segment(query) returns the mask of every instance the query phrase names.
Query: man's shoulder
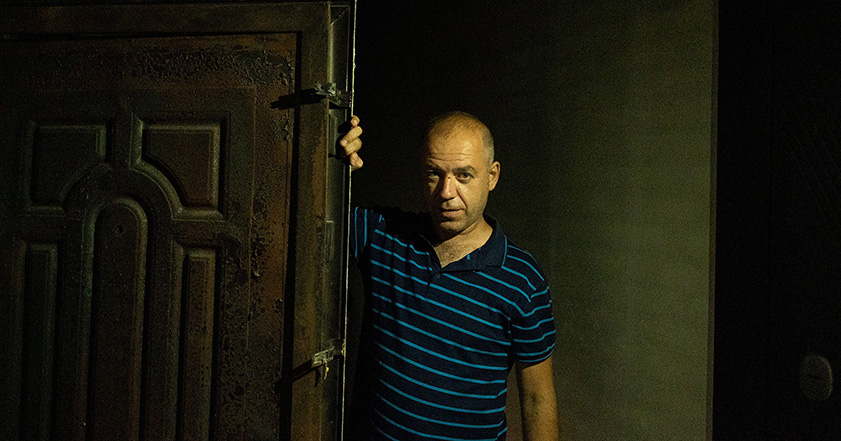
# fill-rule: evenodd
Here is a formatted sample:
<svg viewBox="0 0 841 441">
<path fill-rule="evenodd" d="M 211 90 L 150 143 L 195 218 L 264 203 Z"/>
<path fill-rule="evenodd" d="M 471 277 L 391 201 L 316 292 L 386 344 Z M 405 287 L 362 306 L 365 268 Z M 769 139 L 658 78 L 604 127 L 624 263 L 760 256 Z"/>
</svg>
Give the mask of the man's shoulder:
<svg viewBox="0 0 841 441">
<path fill-rule="evenodd" d="M 355 207 L 354 210 L 357 216 L 364 217 L 369 227 L 379 229 L 385 232 L 402 235 L 413 235 L 422 231 L 428 224 L 428 217 L 422 213 L 404 210 L 396 207 L 373 206 L 369 207 Z"/>
<path fill-rule="evenodd" d="M 505 257 L 501 268 L 503 272 L 511 274 L 514 280 L 522 279 L 528 284 L 530 288 L 539 290 L 546 286 L 547 282 L 547 278 L 545 273 L 532 253 L 514 243 L 507 235 L 505 238 Z"/>
</svg>

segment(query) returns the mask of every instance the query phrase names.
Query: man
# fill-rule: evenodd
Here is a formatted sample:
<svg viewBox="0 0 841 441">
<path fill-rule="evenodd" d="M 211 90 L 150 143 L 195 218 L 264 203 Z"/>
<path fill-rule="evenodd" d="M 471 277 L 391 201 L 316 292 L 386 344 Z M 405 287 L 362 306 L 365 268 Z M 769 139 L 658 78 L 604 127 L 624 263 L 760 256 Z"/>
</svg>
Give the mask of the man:
<svg viewBox="0 0 841 441">
<path fill-rule="evenodd" d="M 404 213 L 393 209 L 353 209 L 350 250 L 363 275 L 367 295 L 358 370 L 366 377 L 363 421 L 347 421 L 347 426 L 364 425 L 365 439 L 405 440 L 420 439 L 464 440 L 504 440 L 507 429 L 505 420 L 506 380 L 509 370 L 516 365 L 522 409 L 525 440 L 557 440 L 558 434 L 556 399 L 552 378 L 551 357 L 555 335 L 551 311 L 551 300 L 545 278 L 531 255 L 508 241 L 499 223 L 483 213 L 490 193 L 499 181 L 500 163 L 494 160 L 493 139 L 487 127 L 474 116 L 461 112 L 450 112 L 432 120 L 424 136 L 419 163 L 427 214 Z M 353 168 L 362 167 L 359 118 L 351 118 L 351 130 L 340 142 Z"/>
</svg>

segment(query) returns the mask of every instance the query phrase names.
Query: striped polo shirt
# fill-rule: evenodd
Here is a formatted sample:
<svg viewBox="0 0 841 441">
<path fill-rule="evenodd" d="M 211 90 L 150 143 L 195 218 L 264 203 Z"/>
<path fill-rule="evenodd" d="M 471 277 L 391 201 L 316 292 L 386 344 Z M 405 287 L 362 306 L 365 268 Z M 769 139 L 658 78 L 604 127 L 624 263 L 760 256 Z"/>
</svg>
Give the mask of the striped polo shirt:
<svg viewBox="0 0 841 441">
<path fill-rule="evenodd" d="M 548 359 L 554 347 L 555 334 L 549 289 L 543 273 L 529 253 L 510 242 L 497 222 L 486 216 L 494 231 L 485 245 L 442 269 L 430 241 L 432 224 L 428 215 L 402 212 L 392 209 L 372 209 L 355 208 L 352 213 L 350 251 L 362 271 L 366 295 L 358 369 L 362 371 L 367 385 L 358 385 L 364 388 L 368 438 L 404 441 L 418 439 L 451 440 L 504 440 L 506 433 L 505 407 L 507 375 L 514 362 L 535 363 Z M 349 420 L 348 425 L 361 424 Z"/>
</svg>

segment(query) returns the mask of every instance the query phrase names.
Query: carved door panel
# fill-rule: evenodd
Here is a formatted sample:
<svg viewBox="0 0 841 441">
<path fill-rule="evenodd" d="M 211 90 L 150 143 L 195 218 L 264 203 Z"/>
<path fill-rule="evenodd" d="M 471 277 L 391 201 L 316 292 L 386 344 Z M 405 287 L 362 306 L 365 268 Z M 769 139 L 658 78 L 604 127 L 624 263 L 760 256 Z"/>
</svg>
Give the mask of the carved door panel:
<svg viewBox="0 0 841 441">
<path fill-rule="evenodd" d="M 278 103 L 317 82 L 330 82 L 331 7 L 325 3 L 289 5 L 121 6 L 0 8 L 0 54 L 2 103 L 0 107 L 0 264 L 0 335 L 2 339 L 0 413 L 4 414 L 0 439 L 125 440 L 226 439 L 321 439 L 335 432 L 338 380 L 321 381 L 308 368 L 310 357 L 335 336 L 321 323 L 334 299 L 319 271 L 338 246 L 325 236 L 327 222 L 341 225 L 342 218 L 331 219 L 326 190 L 341 185 L 343 171 L 328 154 L 330 119 L 338 117 L 325 100 L 282 107 Z"/>
</svg>

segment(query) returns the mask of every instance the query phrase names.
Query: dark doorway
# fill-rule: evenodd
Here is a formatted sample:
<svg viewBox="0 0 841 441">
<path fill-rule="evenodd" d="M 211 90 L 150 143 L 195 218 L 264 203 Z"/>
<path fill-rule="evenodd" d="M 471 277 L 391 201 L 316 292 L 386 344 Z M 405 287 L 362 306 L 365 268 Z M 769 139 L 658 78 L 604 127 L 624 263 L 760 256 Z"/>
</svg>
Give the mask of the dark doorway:
<svg viewBox="0 0 841 441">
<path fill-rule="evenodd" d="M 813 365 L 824 361 L 836 369 L 841 361 L 841 163 L 841 83 L 837 80 L 841 67 L 841 8 L 828 4 L 803 5 L 789 0 L 761 4 L 720 2 L 717 219 L 714 423 L 714 440 L 829 440 L 841 437 L 841 399 L 836 389 L 826 398 L 812 392 L 825 386 L 829 378 Z"/>
</svg>

